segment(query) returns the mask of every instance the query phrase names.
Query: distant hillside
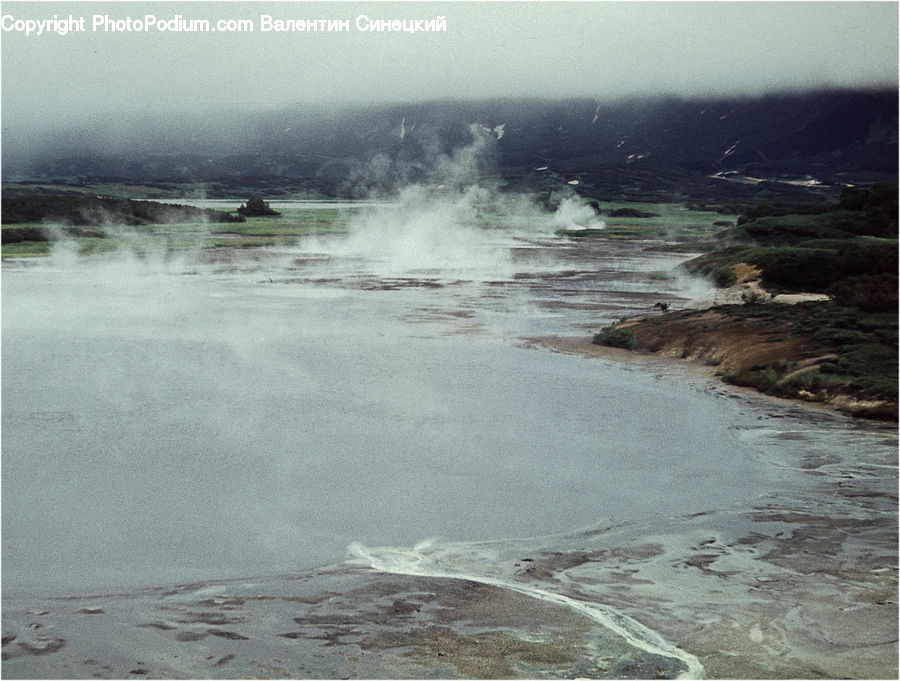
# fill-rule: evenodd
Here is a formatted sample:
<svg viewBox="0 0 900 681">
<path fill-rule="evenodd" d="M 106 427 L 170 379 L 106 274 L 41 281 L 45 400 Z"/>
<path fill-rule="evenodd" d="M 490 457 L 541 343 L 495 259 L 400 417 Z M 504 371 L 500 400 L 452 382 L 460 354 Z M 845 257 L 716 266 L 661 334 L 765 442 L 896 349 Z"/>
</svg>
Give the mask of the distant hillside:
<svg viewBox="0 0 900 681">
<path fill-rule="evenodd" d="M 148 201 L 136 201 L 94 196 L 46 195 L 2 198 L 2 223 L 6 224 L 51 222 L 74 226 L 138 225 L 201 222 L 229 223 L 234 222 L 244 222 L 245 218 L 217 210 Z"/>
<path fill-rule="evenodd" d="M 856 92 L 842 91 L 772 95 L 754 98 L 667 99 L 602 102 L 595 100 L 536 100 L 446 101 L 333 109 L 300 106 L 264 111 L 223 111 L 216 115 L 124 120 L 48 138 L 43 148 L 26 151 L 17 148 L 15 131 L 4 131 L 3 164 L 6 177 L 110 177 L 132 180 L 207 180 L 248 178 L 307 179 L 310 187 L 324 194 L 350 194 L 362 187 L 427 178 L 439 157 L 471 142 L 470 124 L 477 123 L 490 130 L 496 144 L 495 169 L 511 184 L 547 185 L 544 174 L 589 174 L 585 181 L 598 187 L 650 187 L 658 179 L 692 197 L 715 191 L 716 184 L 751 185 L 762 179 L 815 180 L 824 183 L 862 183 L 897 180 L 897 90 Z"/>
</svg>

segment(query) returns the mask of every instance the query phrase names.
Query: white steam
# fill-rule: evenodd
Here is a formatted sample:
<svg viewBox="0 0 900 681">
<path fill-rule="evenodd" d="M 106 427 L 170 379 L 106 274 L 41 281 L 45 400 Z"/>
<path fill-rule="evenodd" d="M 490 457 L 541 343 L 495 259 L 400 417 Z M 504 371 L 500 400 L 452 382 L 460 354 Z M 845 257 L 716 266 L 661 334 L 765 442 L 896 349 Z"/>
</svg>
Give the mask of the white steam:
<svg viewBox="0 0 900 681">
<path fill-rule="evenodd" d="M 306 242 L 318 251 L 337 256 L 368 260 L 383 276 L 442 271 L 477 279 L 509 276 L 512 272 L 510 240 L 485 217 L 502 213 L 509 204 L 486 179 L 496 167 L 496 142 L 503 134 L 503 124 L 492 128 L 474 124 L 469 127 L 471 142 L 448 153 L 436 153 L 428 164 L 418 162 L 412 167 L 404 167 L 402 162 L 383 156 L 374 158 L 366 167 L 367 179 L 373 186 L 398 185 L 395 203 L 376 205 L 354 217 L 349 224 L 347 238 Z M 428 176 L 424 182 L 402 182 L 417 173 Z M 403 125 L 404 136 L 408 138 L 412 129 Z"/>
<path fill-rule="evenodd" d="M 480 280 L 511 277 L 514 273 L 511 247 L 523 245 L 516 238 L 537 236 L 546 237 L 549 232 L 606 228 L 595 209 L 568 185 L 558 189 L 562 198 L 555 212 L 549 216 L 531 200 L 524 201 L 520 195 L 502 194 L 496 184 L 497 142 L 505 135 L 505 124 L 494 126 L 475 124 L 469 126 L 470 143 L 447 152 L 433 151 L 433 140 L 423 131 L 415 140 L 432 149 L 427 161 L 388 157 L 384 154 L 374 157 L 354 178 L 371 187 L 393 187 L 395 202 L 376 205 L 351 219 L 347 238 L 309 239 L 303 246 L 328 255 L 367 261 L 382 275 L 389 276 L 442 272 L 461 278 Z M 403 135 L 409 141 L 413 127 L 406 127 L 405 120 L 400 122 Z M 424 176 L 424 180 L 410 181 L 415 175 Z"/>
<path fill-rule="evenodd" d="M 489 197 L 489 192 L 477 186 L 471 186 L 460 192 L 414 184 L 401 191 L 396 204 L 377 206 L 351 220 L 348 238 L 325 247 L 331 254 L 347 257 L 361 257 L 374 261 L 382 273 L 395 274 L 441 270 L 464 271 L 487 276 L 503 276 L 511 266 L 509 249 L 497 240 L 497 235 L 475 224 Z"/>
<path fill-rule="evenodd" d="M 444 185 L 456 191 L 465 191 L 468 187 L 485 185 L 484 177 L 496 168 L 496 143 L 498 138 L 492 128 L 474 124 L 468 127 L 473 140 L 470 144 L 453 150 L 449 155 L 443 154 L 437 158 L 432 179 L 435 184 Z"/>
<path fill-rule="evenodd" d="M 584 199 L 577 195 L 562 199 L 552 219 L 553 228 L 574 231 L 588 229 L 603 229 L 607 226 L 603 221 L 597 218 L 595 210 Z"/>
<path fill-rule="evenodd" d="M 694 308 L 704 308 L 713 305 L 719 289 L 707 279 L 689 274 L 677 267 L 673 272 L 675 276 L 675 293 L 688 301 L 686 306 Z"/>
</svg>

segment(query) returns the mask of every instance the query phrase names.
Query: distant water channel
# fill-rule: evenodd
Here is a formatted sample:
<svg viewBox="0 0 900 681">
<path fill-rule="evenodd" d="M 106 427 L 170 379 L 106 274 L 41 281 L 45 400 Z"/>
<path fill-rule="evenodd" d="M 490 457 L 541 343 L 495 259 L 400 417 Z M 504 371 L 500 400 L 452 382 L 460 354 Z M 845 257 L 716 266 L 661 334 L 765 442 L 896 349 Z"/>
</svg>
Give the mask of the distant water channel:
<svg viewBox="0 0 900 681">
<path fill-rule="evenodd" d="M 511 228 L 467 233 L 456 243 L 461 252 L 417 268 L 414 259 L 392 259 L 389 244 L 342 236 L 303 239 L 295 246 L 161 256 L 80 258 L 64 252 L 45 260 L 3 265 L 3 593 L 61 594 L 190 580 L 285 573 L 342 560 L 350 543 L 409 545 L 431 536 L 454 541 L 515 538 L 569 532 L 607 519 L 632 522 L 679 516 L 737 504 L 804 483 L 790 463 L 810 447 L 845 454 L 854 432 L 864 435 L 866 456 L 887 456 L 890 444 L 874 444 L 880 428 L 725 396 L 702 381 L 685 381 L 642 369 L 522 347 L 518 338 L 546 333 L 583 333 L 663 299 L 677 302 L 686 292 L 681 283 L 648 275 L 673 268 L 680 258 L 648 254 L 644 244 L 582 244 L 548 233 L 526 234 Z M 813 443 L 763 437 L 786 418 L 814 427 Z M 429 244 L 396 245 L 399 250 L 428 252 Z"/>
</svg>

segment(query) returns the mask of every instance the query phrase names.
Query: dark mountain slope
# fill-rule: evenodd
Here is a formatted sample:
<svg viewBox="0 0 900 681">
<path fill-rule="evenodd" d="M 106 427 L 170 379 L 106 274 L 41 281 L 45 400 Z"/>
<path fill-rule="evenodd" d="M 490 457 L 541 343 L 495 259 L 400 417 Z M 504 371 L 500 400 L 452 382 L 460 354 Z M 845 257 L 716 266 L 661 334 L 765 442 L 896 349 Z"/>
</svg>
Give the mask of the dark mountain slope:
<svg viewBox="0 0 900 681">
<path fill-rule="evenodd" d="M 17 148 L 15 131 L 4 132 L 3 167 L 7 176 L 53 177 L 94 176 L 130 179 L 307 178 L 335 191 L 347 190 L 347 178 L 363 169 L 390 171 L 397 182 L 427 177 L 436 160 L 473 141 L 469 128 L 474 122 L 495 131 L 498 168 L 511 177 L 546 165 L 559 172 L 586 169 L 641 167 L 644 172 L 701 178 L 717 173 L 738 173 L 764 178 L 811 175 L 827 184 L 897 180 L 897 91 L 840 91 L 771 95 L 753 98 L 643 99 L 599 103 L 595 100 L 533 100 L 441 101 L 395 105 L 326 107 L 297 106 L 265 111 L 229 111 L 207 116 L 194 115 L 106 121 L 103 125 L 48 137 L 40 149 Z"/>
</svg>

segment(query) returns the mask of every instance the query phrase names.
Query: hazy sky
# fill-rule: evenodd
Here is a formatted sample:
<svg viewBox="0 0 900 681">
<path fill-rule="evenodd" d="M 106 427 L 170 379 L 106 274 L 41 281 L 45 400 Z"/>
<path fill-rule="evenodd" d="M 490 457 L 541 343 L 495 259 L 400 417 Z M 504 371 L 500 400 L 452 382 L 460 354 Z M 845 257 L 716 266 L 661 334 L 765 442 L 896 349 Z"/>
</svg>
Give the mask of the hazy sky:
<svg viewBox="0 0 900 681">
<path fill-rule="evenodd" d="M 150 111 L 224 104 L 391 100 L 524 95 L 609 97 L 639 93 L 734 93 L 828 85 L 897 84 L 898 3 L 894 2 L 726 2 L 371 2 L 155 2 L 3 2 L 4 28 L 18 20 L 84 16 L 86 32 L 27 36 L 14 30 L 2 33 L 2 103 L 6 124 L 75 119 L 82 115 L 124 110 Z M 255 32 L 92 32 L 92 15 L 139 19 L 150 13 L 161 19 L 253 20 Z M 358 15 L 382 19 L 428 19 L 446 16 L 445 33 L 375 33 L 355 29 Z M 352 30 L 341 33 L 262 33 L 260 15 L 284 19 L 348 19 Z"/>
</svg>

